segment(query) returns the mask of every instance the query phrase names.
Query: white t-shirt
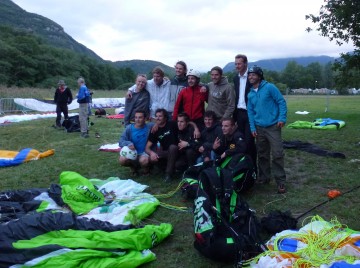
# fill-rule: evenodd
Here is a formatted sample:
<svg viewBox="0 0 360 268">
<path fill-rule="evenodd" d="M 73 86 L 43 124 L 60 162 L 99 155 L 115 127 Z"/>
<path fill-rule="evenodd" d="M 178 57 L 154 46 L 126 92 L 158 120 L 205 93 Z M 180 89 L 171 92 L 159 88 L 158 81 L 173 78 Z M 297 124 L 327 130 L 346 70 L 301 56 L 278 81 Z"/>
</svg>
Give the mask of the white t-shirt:
<svg viewBox="0 0 360 268">
<path fill-rule="evenodd" d="M 245 94 L 247 79 L 248 71 L 247 71 L 242 75 L 238 74 L 239 80 L 239 98 L 237 108 L 242 109 L 246 109 Z"/>
</svg>

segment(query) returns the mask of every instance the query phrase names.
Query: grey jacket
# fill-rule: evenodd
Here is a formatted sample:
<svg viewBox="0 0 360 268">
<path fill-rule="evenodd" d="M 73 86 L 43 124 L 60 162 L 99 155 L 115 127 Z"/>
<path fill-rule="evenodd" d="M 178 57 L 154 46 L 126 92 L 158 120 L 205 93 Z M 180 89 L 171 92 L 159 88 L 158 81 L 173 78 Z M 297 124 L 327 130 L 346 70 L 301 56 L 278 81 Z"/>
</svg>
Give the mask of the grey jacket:
<svg viewBox="0 0 360 268">
<path fill-rule="evenodd" d="M 222 77 L 219 83 L 215 85 L 212 81 L 208 84 L 209 88 L 208 103 L 207 110 L 214 111 L 219 119 L 224 118 L 231 118 L 233 114 L 235 107 L 235 91 L 232 85 L 228 81 L 227 77 Z"/>
<path fill-rule="evenodd" d="M 141 90 L 143 91 L 137 92 L 133 92 L 132 94 L 132 98 L 128 99 L 128 98 L 125 99 L 125 103 L 124 120 L 125 126 L 129 125 L 131 120 L 134 120 L 136 110 L 144 110 L 147 114 L 149 117 L 150 105 L 150 96 L 149 92 L 145 89 Z"/>
</svg>

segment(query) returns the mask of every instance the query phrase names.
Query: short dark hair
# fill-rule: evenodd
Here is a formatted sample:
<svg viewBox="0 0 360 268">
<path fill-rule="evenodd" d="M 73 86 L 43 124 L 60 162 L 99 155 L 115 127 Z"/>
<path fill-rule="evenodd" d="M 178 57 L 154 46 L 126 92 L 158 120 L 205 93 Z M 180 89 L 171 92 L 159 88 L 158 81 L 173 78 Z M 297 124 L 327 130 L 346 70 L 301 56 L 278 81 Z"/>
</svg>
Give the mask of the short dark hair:
<svg viewBox="0 0 360 268">
<path fill-rule="evenodd" d="M 187 123 L 190 121 L 190 118 L 188 114 L 184 112 L 180 113 L 176 116 L 178 117 L 176 118 L 183 117 Z"/>
<path fill-rule="evenodd" d="M 204 114 L 204 118 L 206 117 L 210 118 L 209 117 L 213 119 L 213 120 L 217 120 L 217 117 L 215 112 L 211 110 L 207 110 Z"/>
<path fill-rule="evenodd" d="M 135 115 L 137 113 L 142 113 L 145 119 L 146 117 L 147 119 L 147 112 L 146 111 L 142 109 L 139 109 L 135 111 Z"/>
<path fill-rule="evenodd" d="M 158 113 L 162 113 L 164 117 L 166 120 L 167 121 L 168 121 L 168 117 L 169 118 L 167 110 L 163 108 L 158 108 L 157 110 L 156 108 L 155 115 Z"/>
<path fill-rule="evenodd" d="M 246 65 L 248 62 L 247 56 L 243 54 L 239 54 L 235 56 L 235 59 L 242 59 Z"/>
<path fill-rule="evenodd" d="M 187 66 L 185 62 L 180 60 L 181 61 L 176 62 L 175 66 L 178 64 L 183 66 L 186 74 L 187 72 Z"/>
<path fill-rule="evenodd" d="M 212 68 L 211 71 L 215 71 L 214 70 L 218 72 L 220 75 L 221 77 L 223 75 L 223 71 L 221 67 L 217 66 L 216 66 Z"/>
<path fill-rule="evenodd" d="M 235 125 L 235 121 L 234 118 L 230 117 L 225 117 L 227 118 L 224 118 L 220 121 L 222 122 L 226 121 L 230 121 L 231 123 L 231 125 Z"/>
<path fill-rule="evenodd" d="M 155 67 L 152 71 L 152 74 L 158 74 L 162 77 L 166 76 L 165 75 L 163 69 L 159 66 Z"/>
</svg>

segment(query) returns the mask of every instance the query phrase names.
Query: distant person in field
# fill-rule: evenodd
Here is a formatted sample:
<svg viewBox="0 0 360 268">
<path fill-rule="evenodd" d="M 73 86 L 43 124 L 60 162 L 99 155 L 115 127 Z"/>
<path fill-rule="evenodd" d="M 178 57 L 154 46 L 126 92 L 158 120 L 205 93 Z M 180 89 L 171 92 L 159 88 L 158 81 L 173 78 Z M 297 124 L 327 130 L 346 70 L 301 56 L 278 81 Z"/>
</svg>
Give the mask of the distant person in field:
<svg viewBox="0 0 360 268">
<path fill-rule="evenodd" d="M 262 69 L 256 65 L 248 69 L 248 79 L 252 86 L 250 93 L 248 95 L 248 101 L 247 108 L 251 131 L 256 140 L 258 156 L 258 183 L 269 183 L 272 175 L 276 181 L 278 193 L 282 194 L 286 192 L 285 184 L 286 178 L 284 167 L 284 154 L 281 130 L 285 126 L 287 115 L 287 107 L 286 102 L 279 90 L 274 84 L 267 82 L 264 78 Z"/>
<path fill-rule="evenodd" d="M 170 101 L 170 80 L 164 79 L 165 75 L 164 70 L 160 67 L 155 67 L 152 71 L 153 79 L 147 81 L 146 88 L 150 95 L 150 115 L 151 119 L 155 122 L 156 121 L 155 114 L 156 109 L 163 109 L 168 110 Z M 132 94 L 136 89 L 136 85 L 130 87 L 126 96 L 128 98 L 132 98 Z"/>
<path fill-rule="evenodd" d="M 207 109 L 215 112 L 217 119 L 228 118 L 232 118 L 235 107 L 235 92 L 232 85 L 229 83 L 227 78 L 223 76 L 223 71 L 221 67 L 216 66 L 211 69 L 211 80 L 213 81 L 208 84 L 209 89 L 208 104 Z"/>
<path fill-rule="evenodd" d="M 188 83 L 188 87 L 182 89 L 177 99 L 174 109 L 173 116 L 173 120 L 177 120 L 178 114 L 182 112 L 186 113 L 192 122 L 196 124 L 199 129 L 203 129 L 204 124 L 203 119 L 205 108 L 205 102 L 207 102 L 208 96 L 208 91 L 202 93 L 200 83 L 200 72 L 199 72 L 191 68 L 187 74 Z"/>
<path fill-rule="evenodd" d="M 147 113 L 143 110 L 136 110 L 134 113 L 134 119 L 135 123 L 129 124 L 121 135 L 119 143 L 120 147 L 128 146 L 130 150 L 136 150 L 137 154 L 137 160 L 131 160 L 125 157 L 120 155 L 119 160 L 120 165 L 130 167 L 133 175 L 138 175 L 141 168 L 142 170 L 142 174 L 145 175 L 149 174 L 149 155 L 145 151 L 145 149 L 149 133 L 151 128 L 154 124 L 150 122 L 146 124 Z"/>
<path fill-rule="evenodd" d="M 136 85 L 136 88 L 134 92 L 132 92 L 132 96 L 127 95 L 125 99 L 125 103 L 124 120 L 125 126 L 129 125 L 132 122 L 134 122 L 136 110 L 144 110 L 148 116 L 150 109 L 149 111 L 150 101 L 150 95 L 148 91 L 146 90 L 146 86 L 147 80 L 146 75 L 142 74 L 138 74 L 135 81 Z"/>
<path fill-rule="evenodd" d="M 233 117 L 237 124 L 239 130 L 244 134 L 247 145 L 247 154 L 251 156 L 251 157 L 256 168 L 257 166 L 257 153 L 256 149 L 255 140 L 251 133 L 248 115 L 247 108 L 248 96 L 247 96 L 251 89 L 251 85 L 248 79 L 248 61 L 247 56 L 242 54 L 235 55 L 235 66 L 238 73 L 233 79 L 235 92 L 235 109 Z"/>
<path fill-rule="evenodd" d="M 72 103 L 73 98 L 71 90 L 66 85 L 64 81 L 65 80 L 59 80 L 57 89 L 56 90 L 54 96 L 54 102 L 56 105 L 56 113 L 57 115 L 56 120 L 56 124 L 53 126 L 56 128 L 62 128 L 61 123 L 61 113 L 63 113 L 64 117 L 64 119 L 68 119 L 68 105 Z"/>
<path fill-rule="evenodd" d="M 86 138 L 90 137 L 89 136 L 88 131 L 88 104 L 90 101 L 90 93 L 87 87 L 86 86 L 84 78 L 80 77 L 77 81 L 79 88 L 79 90 L 77 94 L 77 101 L 79 104 L 79 119 L 80 125 L 81 137 Z"/>
</svg>

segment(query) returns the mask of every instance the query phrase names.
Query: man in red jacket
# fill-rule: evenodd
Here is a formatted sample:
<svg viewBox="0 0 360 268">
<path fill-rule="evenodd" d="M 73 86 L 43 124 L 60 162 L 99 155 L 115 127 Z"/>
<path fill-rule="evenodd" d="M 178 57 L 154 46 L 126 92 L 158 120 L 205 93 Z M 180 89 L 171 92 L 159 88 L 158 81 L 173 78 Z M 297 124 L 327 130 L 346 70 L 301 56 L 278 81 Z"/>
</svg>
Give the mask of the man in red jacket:
<svg viewBox="0 0 360 268">
<path fill-rule="evenodd" d="M 187 74 L 188 84 L 189 86 L 185 88 L 180 92 L 175 105 L 173 115 L 173 120 L 176 121 L 179 113 L 183 112 L 187 114 L 192 122 L 196 124 L 201 131 L 204 125 L 203 118 L 204 113 L 205 109 L 205 102 L 207 102 L 208 96 L 208 92 L 201 92 L 200 79 L 200 73 L 194 69 L 190 69 Z"/>
</svg>

